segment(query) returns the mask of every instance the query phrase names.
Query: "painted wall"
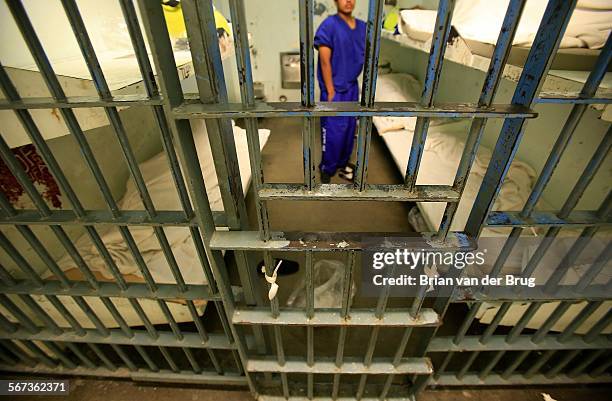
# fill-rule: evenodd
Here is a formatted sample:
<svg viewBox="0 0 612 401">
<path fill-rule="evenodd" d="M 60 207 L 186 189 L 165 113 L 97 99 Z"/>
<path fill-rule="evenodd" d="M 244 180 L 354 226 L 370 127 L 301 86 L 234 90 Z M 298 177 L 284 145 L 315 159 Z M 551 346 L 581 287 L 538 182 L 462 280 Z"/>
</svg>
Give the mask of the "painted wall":
<svg viewBox="0 0 612 401">
<path fill-rule="evenodd" d="M 281 84 L 280 53 L 285 52 L 299 52 L 299 24 L 298 1 L 280 0 L 250 0 L 245 2 L 248 30 L 251 35 L 253 75 L 254 80 L 264 83 L 267 101 L 279 101 L 279 97 L 284 96 L 290 101 L 299 101 L 300 93 L 298 89 L 282 89 Z M 327 16 L 335 14 L 336 10 L 333 0 L 317 0 L 315 4 L 315 15 L 314 24 L 315 30 Z M 368 0 L 357 0 L 354 16 L 363 20 L 367 19 Z M 220 11 L 229 17 L 229 9 L 227 5 L 227 0 L 214 0 L 214 4 Z M 226 67 L 226 76 L 230 73 L 230 69 Z M 231 83 L 227 80 L 229 91 Z M 236 74 L 234 69 L 231 73 Z"/>
<path fill-rule="evenodd" d="M 609 123 L 600 119 L 602 113 L 588 107 L 555 173 L 552 177 L 542 198 L 553 208 L 560 208 L 609 127 Z M 540 114 L 537 119 L 529 120 L 516 157 L 532 166 L 539 173 L 571 109 L 570 105 L 536 105 L 534 110 Z M 486 73 L 445 60 L 440 78 L 439 88 L 435 98 L 436 102 L 477 102 Z M 393 71 L 410 73 L 423 82 L 428 55 L 422 52 L 402 47 L 393 42 L 384 39 L 381 43 L 381 64 L 389 62 Z M 611 187 L 612 179 L 612 158 L 608 157 L 578 205 L 576 210 L 597 208 L 604 199 Z M 492 149 L 495 145 L 502 123 L 501 119 L 490 119 L 487 124 L 482 144 Z M 517 83 L 504 79 L 501 83 L 494 103 L 509 103 Z"/>
</svg>

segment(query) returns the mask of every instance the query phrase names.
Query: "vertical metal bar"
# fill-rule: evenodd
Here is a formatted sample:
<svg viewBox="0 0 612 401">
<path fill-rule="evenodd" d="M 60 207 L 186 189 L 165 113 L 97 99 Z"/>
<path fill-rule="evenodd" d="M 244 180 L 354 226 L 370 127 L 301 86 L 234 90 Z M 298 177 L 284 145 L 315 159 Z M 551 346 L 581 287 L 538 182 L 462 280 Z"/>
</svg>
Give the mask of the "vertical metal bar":
<svg viewBox="0 0 612 401">
<path fill-rule="evenodd" d="M 557 341 L 562 343 L 566 342 L 583 323 L 603 304 L 603 301 L 595 301 L 591 302 L 588 302 L 586 306 L 576 315 L 569 325 L 568 324 L 561 334 L 557 337 Z"/>
<path fill-rule="evenodd" d="M 241 0 L 230 0 L 229 2 L 232 19 L 232 27 L 234 34 L 234 39 L 241 96 L 242 103 L 247 106 L 253 106 L 255 102 L 250 56 L 248 42 L 248 33 L 243 1 Z M 270 239 L 270 233 L 267 208 L 265 203 L 259 199 L 259 190 L 264 182 L 259 139 L 257 119 L 249 118 L 245 120 L 249 150 L 252 179 L 255 191 L 254 192 L 256 206 L 261 239 L 266 240 Z"/>
<path fill-rule="evenodd" d="M 450 351 L 448 352 L 447 352 L 444 359 L 438 368 L 439 369 L 435 369 L 434 374 L 434 378 L 437 380 L 446 369 L 452 358 L 455 353 L 451 351 Z"/>
<path fill-rule="evenodd" d="M 40 306 L 33 298 L 28 295 L 19 294 L 19 299 L 26 304 L 36 318 L 40 319 L 42 322 L 52 333 L 57 335 L 62 333 L 63 331 L 55 322 Z"/>
<path fill-rule="evenodd" d="M 570 18 L 576 1 L 551 0 L 548 4 L 541 23 L 536 35 L 517 86 L 511 103 L 514 105 L 531 106 L 543 82 Z M 524 129 L 524 119 L 520 118 L 505 120 L 491 160 L 464 230 L 472 237 L 478 237 L 500 189 L 511 162 L 518 148 Z"/>
<path fill-rule="evenodd" d="M 15 365 L 19 362 L 17 360 L 12 358 L 8 353 L 8 351 L 3 350 L 5 349 L 0 348 L 0 359 L 4 364 L 11 365 Z"/>
<path fill-rule="evenodd" d="M 578 258 L 582 252 L 593 238 L 600 228 L 596 226 L 592 226 L 584 229 L 575 240 L 570 249 L 565 255 L 548 279 L 544 287 L 544 290 L 549 293 L 553 293 L 557 287 L 559 283 L 564 277 L 567 272 Z M 610 205 L 605 205 L 606 207 L 610 207 Z"/>
<path fill-rule="evenodd" d="M 541 369 L 544 364 L 550 360 L 556 351 L 554 350 L 547 350 L 539 356 L 539 357 L 535 362 L 531 364 L 529 368 L 524 374 L 525 378 L 530 378 L 534 375 Z"/>
<path fill-rule="evenodd" d="M 117 367 L 110 360 L 99 347 L 98 345 L 91 343 L 87 345 L 94 351 L 94 352 L 98 358 L 102 361 L 106 368 L 112 371 L 116 371 Z"/>
<path fill-rule="evenodd" d="M 380 45 L 380 39 L 382 26 L 383 10 L 384 0 L 369 0 L 368 17 L 366 29 L 366 34 L 365 55 L 362 86 L 361 101 L 361 106 L 370 106 L 374 105 Z M 371 117 L 359 117 L 358 124 L 357 153 L 356 168 L 354 178 L 354 188 L 362 192 L 366 187 L 367 181 L 367 170 L 371 137 L 372 123 Z"/>
<path fill-rule="evenodd" d="M 506 337 L 506 342 L 511 343 L 515 342 L 518 337 L 531 319 L 540 308 L 543 303 L 538 301 L 531 303 L 525 312 L 521 317 L 517 323 L 510 331 Z"/>
<path fill-rule="evenodd" d="M 481 302 L 475 302 L 471 307 L 458 330 L 457 331 L 453 340 L 453 344 L 458 344 L 462 341 L 470 327 L 476 315 L 482 304 Z"/>
<path fill-rule="evenodd" d="M 347 266 L 344 273 L 342 289 L 342 307 L 340 311 L 341 316 L 345 319 L 349 319 L 350 315 L 350 305 L 352 286 L 352 274 L 356 261 L 356 251 L 350 250 L 347 256 Z M 340 327 L 335 361 L 336 367 L 341 367 L 343 363 L 344 350 L 348 328 L 344 325 Z M 340 373 L 335 373 L 333 378 L 332 399 L 336 399 L 338 396 L 340 377 Z"/>
<path fill-rule="evenodd" d="M 133 332 L 110 299 L 107 297 L 99 297 L 99 299 L 105 306 L 109 311 L 114 320 L 115 320 L 125 335 L 130 338 L 134 336 Z"/>
<path fill-rule="evenodd" d="M 203 103 L 228 103 L 217 36 L 211 2 L 198 0 L 191 0 L 181 3 L 188 33 L 200 99 Z M 248 228 L 248 220 L 237 159 L 231 122 L 225 119 L 205 120 L 211 148 L 219 157 L 213 158 L 228 225 L 231 230 Z M 247 256 L 244 251 L 234 251 L 240 277 L 243 286 L 246 303 L 250 305 L 257 305 L 262 302 L 255 269 L 250 268 Z M 174 90 L 170 104 L 177 105 L 183 100 L 174 65 L 172 65 L 172 88 L 165 88 Z M 265 344 L 261 327 L 255 325 L 254 332 L 259 352 L 265 352 Z M 189 132 L 188 121 L 177 121 L 175 125 L 180 126 L 181 134 Z M 193 156 L 197 161 L 197 151 Z M 164 46 L 168 39 L 164 38 Z M 172 54 L 167 55 L 173 60 Z M 194 140 L 185 138 L 190 142 Z"/>
<path fill-rule="evenodd" d="M 480 353 L 480 351 L 472 351 L 469 356 L 467 360 L 462 366 L 456 375 L 457 379 L 462 380 L 465 375 L 468 371 L 471 366 Z"/>
<path fill-rule="evenodd" d="M 490 338 L 493 334 L 499 324 L 509 309 L 512 305 L 512 302 L 504 302 L 500 307 L 490 324 L 489 324 L 478 341 L 484 344 L 489 341 Z"/>
<path fill-rule="evenodd" d="M 87 367 L 91 369 L 95 369 L 96 367 L 92 360 L 79 349 L 77 345 L 67 342 L 62 343 L 75 355 L 76 355 L 79 360 Z"/>
<path fill-rule="evenodd" d="M 137 371 L 138 369 L 136 365 L 134 363 L 129 357 L 123 350 L 121 346 L 121 345 L 114 344 L 110 344 L 110 345 L 130 371 Z"/>
<path fill-rule="evenodd" d="M 204 103 L 227 103 L 227 93 L 213 12 L 212 3 L 200 0 L 188 0 L 181 3 L 186 24 L 190 45 L 200 99 Z M 221 156 L 214 158 L 215 168 L 219 178 L 218 182 L 223 201 L 224 209 L 227 215 L 230 229 L 246 229 L 248 224 L 246 209 L 237 159 L 235 146 L 230 119 L 206 120 L 206 125 L 213 152 Z"/>
<path fill-rule="evenodd" d="M 6 237 L 1 231 L 0 234 L 0 246 L 11 258 L 22 272 L 39 288 L 43 286 L 44 284 L 43 280 L 39 277 L 33 269 L 25 259 Z M 4 198 L 3 197 L 0 193 L 0 198 Z"/>
<path fill-rule="evenodd" d="M 165 300 L 157 299 L 158 304 L 163 314 L 171 329 L 174 334 L 175 338 L 179 341 L 183 339 L 184 337 L 176 321 L 170 311 L 167 305 Z"/>
<path fill-rule="evenodd" d="M 83 298 L 79 296 L 72 297 L 75 302 L 90 320 L 94 325 L 98 331 L 102 336 L 110 336 L 110 331 L 105 326 L 100 319 L 95 313 L 92 309 Z"/>
<path fill-rule="evenodd" d="M 30 367 L 34 367 L 37 363 L 37 361 L 31 357 L 12 341 L 10 340 L 0 340 L 0 344 L 6 349 L 8 350 L 22 362 Z"/>
<path fill-rule="evenodd" d="M 243 0 L 230 0 L 229 4 L 233 23 L 234 40 L 236 53 L 238 73 L 242 103 L 247 106 L 253 106 L 255 101 L 248 40 L 247 26 Z M 254 192 L 260 239 L 265 240 L 270 239 L 270 230 L 266 203 L 259 198 L 259 191 L 264 181 L 259 139 L 258 121 L 252 117 L 245 120 L 247 135 Z M 264 262 L 267 276 L 272 276 L 274 267 L 273 259 L 268 251 L 264 251 Z M 212 10 L 205 6 L 201 8 L 204 14 L 203 20 L 200 21 L 202 29 L 206 29 L 205 21 L 210 19 Z M 272 316 L 278 316 L 279 312 L 278 297 L 270 301 Z M 274 329 L 274 333 L 277 350 L 282 350 L 282 338 L 279 330 Z M 211 70 L 213 75 L 220 74 L 218 79 L 222 81 L 224 77 L 222 70 Z M 217 52 L 208 50 L 208 56 L 214 60 Z M 284 389 L 287 381 L 285 373 L 281 373 Z M 221 84 L 217 88 L 221 94 L 224 89 Z M 206 35 L 203 31 L 202 36 L 206 45 Z M 283 358 L 280 356 L 283 352 L 279 351 L 279 364 Z M 216 47 L 210 42 L 208 47 Z M 200 86 L 200 96 L 204 95 Z M 252 272 L 247 272 L 252 278 Z M 221 101 L 225 100 L 221 95 Z M 244 264 L 248 267 L 248 262 Z"/>
<path fill-rule="evenodd" d="M 191 349 L 187 348 L 183 348 L 183 352 L 184 352 L 191 366 L 194 373 L 198 374 L 202 372 L 202 368 L 201 368 L 191 350 Z M 222 370 L 221 373 L 217 370 L 217 373 L 221 374 L 222 374 Z"/>
<path fill-rule="evenodd" d="M 33 334 L 38 333 L 40 329 L 18 306 L 14 304 L 10 298 L 4 294 L 0 294 L 0 304 L 10 313 L 16 318 L 20 325 L 24 327 L 28 331 Z"/>
<path fill-rule="evenodd" d="M 589 343 L 595 340 L 596 337 L 612 323 L 612 311 L 608 311 L 605 316 L 596 323 L 584 336 L 584 341 Z"/>
<path fill-rule="evenodd" d="M 485 79 L 478 103 L 478 107 L 487 107 L 491 105 L 502 77 L 502 73 L 507 62 L 515 35 L 526 0 L 510 0 L 508 6 Z M 452 186 L 462 194 L 474 160 L 487 120 L 483 118 L 477 118 L 472 121 L 466 142 Z M 442 239 L 446 238 L 458 206 L 458 202 L 447 203 L 436 237 Z"/>
<path fill-rule="evenodd" d="M 513 373 L 521 364 L 527 357 L 531 351 L 527 350 L 523 350 L 525 351 L 521 351 L 511 363 L 504 371 L 501 375 L 502 378 L 506 379 L 510 377 Z"/>
<path fill-rule="evenodd" d="M 572 351 L 567 351 L 562 359 L 554 365 L 551 369 L 544 373 L 545 376 L 549 378 L 556 376 L 560 372 L 580 353 L 580 350 L 570 350 Z"/>
<path fill-rule="evenodd" d="M 0 315 L 0 328 L 4 331 L 8 333 L 12 333 L 16 332 L 18 328 L 17 325 L 8 320 L 7 318 L 2 315 Z"/>
<path fill-rule="evenodd" d="M 55 342 L 47 341 L 41 341 L 41 344 L 43 344 L 63 365 L 69 369 L 73 369 L 77 367 L 75 363 L 71 360 Z"/>
<path fill-rule="evenodd" d="M 364 365 L 368 366 L 371 364 L 377 341 L 380 330 L 380 326 L 373 326 L 364 358 Z M 377 304 L 374 313 L 378 319 L 383 319 L 389 295 L 391 290 L 390 285 L 385 285 L 378 297 Z M 362 374 L 360 380 L 357 391 L 356 397 L 359 401 L 362 398 L 364 393 L 368 375 L 366 374 Z M 395 268 L 393 265 L 389 274 L 393 276 Z"/>
<path fill-rule="evenodd" d="M 34 355 L 35 359 L 38 359 L 42 363 L 47 366 L 52 368 L 56 368 L 59 364 L 54 360 L 52 359 L 32 341 L 24 340 L 20 340 L 19 343 L 23 345 L 29 351 Z"/>
<path fill-rule="evenodd" d="M 483 380 L 489 375 L 491 371 L 497 364 L 501 359 L 505 353 L 505 351 L 501 350 L 497 351 L 493 357 L 481 371 L 479 374 L 479 379 Z"/>
<path fill-rule="evenodd" d="M 601 252 L 593 263 L 589 268 L 586 273 L 582 276 L 576 285 L 575 290 L 578 294 L 579 293 L 583 292 L 587 287 L 595 278 L 612 258 L 612 244 L 608 244 L 605 249 Z"/>
<path fill-rule="evenodd" d="M 421 106 L 427 107 L 431 107 L 433 103 L 434 97 L 438 84 L 451 25 L 451 20 L 454 8 L 455 0 L 440 0 L 434 30 L 429 58 L 425 75 L 424 86 L 420 101 Z M 419 167 L 423 153 L 427 132 L 431 120 L 427 117 L 417 117 L 408 163 L 405 175 L 405 185 L 409 190 L 413 190 L 415 186 Z"/>
<path fill-rule="evenodd" d="M 82 336 L 87 334 L 81 325 L 65 306 L 56 296 L 48 295 L 46 297 L 62 316 L 70 325 L 74 331 L 76 335 Z"/>
<path fill-rule="evenodd" d="M 159 334 L 151 322 L 138 301 L 138 299 L 133 298 L 129 298 L 128 300 L 139 317 L 145 327 L 151 338 L 155 339 L 159 337 Z"/>
<path fill-rule="evenodd" d="M 306 251 L 305 259 L 306 269 L 306 273 L 305 277 L 306 283 L 306 316 L 311 320 L 314 316 L 314 284 L 313 261 L 313 251 Z M 309 324 L 306 328 L 307 345 L 306 346 L 306 357 L 307 363 L 310 367 L 314 365 L 314 327 Z M 314 378 L 312 373 L 307 373 L 307 395 L 308 399 L 312 399 L 314 395 Z"/>
<path fill-rule="evenodd" d="M 605 361 L 598 366 L 592 370 L 589 374 L 593 377 L 597 377 L 603 374 L 612 366 L 612 359 L 608 353 L 607 361 L 606 359 Z"/>
<path fill-rule="evenodd" d="M 581 361 L 578 365 L 568 372 L 568 377 L 575 377 L 582 373 L 586 368 L 607 351 L 604 349 L 598 349 L 596 350 L 591 350 L 588 356 Z"/>
<path fill-rule="evenodd" d="M 575 302 L 571 301 L 562 301 L 555 309 L 546 320 L 540 327 L 532 337 L 531 341 L 536 344 L 543 340 L 546 335 L 551 328 L 562 316 L 569 308 Z"/>
<path fill-rule="evenodd" d="M 300 59 L 301 91 L 301 104 L 305 107 L 313 107 L 315 103 L 314 94 L 314 48 L 313 44 L 314 32 L 313 24 L 314 10 L 314 0 L 304 0 L 299 2 L 300 42 Z M 316 184 L 315 164 L 315 160 L 314 156 L 316 120 L 310 117 L 305 117 L 303 121 L 302 135 L 303 141 L 303 154 L 304 184 L 306 189 L 312 190 Z"/>
<path fill-rule="evenodd" d="M 155 372 L 159 371 L 159 368 L 155 363 L 150 357 L 144 348 L 144 347 L 138 345 L 134 345 L 135 348 L 138 353 L 148 366 L 150 370 Z"/>
</svg>

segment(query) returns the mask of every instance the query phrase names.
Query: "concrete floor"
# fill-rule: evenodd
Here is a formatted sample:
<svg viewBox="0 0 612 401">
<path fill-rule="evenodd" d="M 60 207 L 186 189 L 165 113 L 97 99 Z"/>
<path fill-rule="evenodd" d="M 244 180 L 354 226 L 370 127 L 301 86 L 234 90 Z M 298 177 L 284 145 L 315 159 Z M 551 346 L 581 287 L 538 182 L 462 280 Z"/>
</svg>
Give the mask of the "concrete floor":
<svg viewBox="0 0 612 401">
<path fill-rule="evenodd" d="M 254 401 L 253 397 L 247 391 L 227 391 L 197 388 L 181 385 L 167 386 L 136 383 L 129 381 L 85 379 L 78 378 L 70 380 L 70 393 L 66 396 L 21 396 L 12 398 L 13 400 L 28 401 L 135 401 L 139 400 L 158 401 L 180 400 L 185 401 Z M 417 401 L 546 401 L 542 393 L 549 394 L 555 401 L 609 401 L 612 388 L 600 387 L 596 388 L 533 388 L 448 390 L 429 390 L 424 392 L 418 397 Z M 0 399 L 9 399 L 8 396 Z"/>
<path fill-rule="evenodd" d="M 269 202 L 270 223 L 273 230 L 282 231 L 305 231 L 400 232 L 413 231 L 407 220 L 409 205 L 401 202 L 373 202 L 275 201 Z M 302 122 L 301 118 L 274 118 L 260 121 L 259 127 L 271 129 L 271 135 L 262 153 L 263 167 L 265 182 L 274 183 L 303 183 L 302 141 L 301 130 Z M 368 183 L 379 184 L 397 184 L 402 182 L 402 178 L 381 139 L 373 136 L 368 167 Z M 251 188 L 247 196 L 247 205 L 253 226 L 257 228 Z M 320 144 L 317 140 L 316 165 L 320 163 Z M 348 183 L 336 176 L 332 178 L 332 183 Z M 354 154 L 351 161 L 356 159 Z"/>
</svg>

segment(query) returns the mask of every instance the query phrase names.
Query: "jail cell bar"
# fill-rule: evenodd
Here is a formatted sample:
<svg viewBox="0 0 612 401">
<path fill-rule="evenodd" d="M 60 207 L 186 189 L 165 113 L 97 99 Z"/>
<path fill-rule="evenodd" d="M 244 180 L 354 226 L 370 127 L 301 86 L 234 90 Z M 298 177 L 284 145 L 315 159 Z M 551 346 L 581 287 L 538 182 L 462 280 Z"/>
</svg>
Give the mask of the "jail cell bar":
<svg viewBox="0 0 612 401">
<path fill-rule="evenodd" d="M 182 94 L 162 10 L 157 1 L 138 1 L 159 84 L 157 88 L 132 0 L 120 0 L 146 89 L 146 96 L 111 96 L 74 0 L 61 0 L 100 96 L 74 99 L 65 96 L 24 9 L 18 0 L 6 0 L 50 91 L 51 99 L 22 99 L 1 67 L 0 86 L 6 98 L 0 108 L 13 109 L 70 201 L 72 211 L 50 211 L 4 143 L 0 143 L 0 155 L 37 206 L 37 210 L 16 210 L 2 197 L 0 223 L 15 227 L 60 281 L 42 280 L 3 235 L 0 244 L 29 279 L 19 281 L 0 269 L 0 302 L 14 319 L 0 315 L 2 369 L 129 377 L 138 380 L 248 385 L 253 395 L 262 399 L 344 399 L 339 386 L 346 375 L 360 377 L 348 399 L 410 399 L 428 384 L 460 385 L 589 382 L 609 382 L 611 339 L 601 334 L 612 322 L 610 310 L 585 336 L 573 333 L 605 300 L 592 300 L 559 336 L 547 333 L 573 302 L 565 299 L 535 335 L 521 333 L 543 302 L 556 300 L 553 296 L 505 301 L 483 335 L 467 334 L 482 302 L 477 299 L 453 337 L 437 336 L 437 331 L 451 302 L 466 302 L 455 295 L 437 299 L 432 307 L 423 307 L 422 295 L 408 308 L 387 310 L 389 287 L 383 289 L 373 310 L 350 306 L 351 283 L 357 255 L 363 248 L 359 234 L 279 233 L 272 231 L 267 216 L 268 200 L 444 202 L 448 203 L 438 233 L 422 233 L 421 246 L 458 250 L 473 249 L 484 226 L 514 228 L 495 267 L 500 269 L 524 226 L 548 226 L 552 237 L 563 227 L 583 227 L 587 237 L 609 223 L 610 196 L 597 211 L 572 212 L 580 197 L 610 149 L 612 136 L 609 130 L 561 211 L 532 211 L 588 104 L 610 102 L 595 96 L 595 91 L 609 65 L 612 45 L 609 39 L 579 97 L 537 97 L 576 1 L 550 0 L 511 103 L 492 104 L 525 1 L 511 0 L 477 105 L 434 103 L 451 23 L 454 0 L 441 0 L 422 95 L 418 103 L 374 103 L 384 1 L 370 0 L 361 104 L 336 102 L 321 107 L 314 102 L 313 0 L 299 0 L 301 64 L 301 103 L 255 103 L 243 0 L 229 0 L 242 104 L 228 103 L 211 2 L 206 0 L 184 0 L 183 5 L 200 99 L 187 101 Z M 575 105 L 522 213 L 490 211 L 521 138 L 526 119 L 537 117 L 531 106 L 541 100 Z M 179 212 L 156 211 L 151 203 L 116 109 L 124 104 L 152 107 L 183 209 Z M 146 209 L 141 212 L 119 210 L 71 109 L 81 107 L 104 107 Z M 110 210 L 84 210 L 27 110 L 58 107 L 77 141 Z M 404 185 L 369 184 L 366 177 L 373 115 L 417 116 L 417 123 Z M 257 117 L 294 117 L 303 119 L 304 182 L 288 184 L 266 183 L 263 177 L 257 130 Z M 355 185 L 317 184 L 314 162 L 316 118 L 335 115 L 359 117 Z M 453 186 L 415 185 L 430 118 L 440 117 L 473 118 L 468 138 Z M 303 311 L 283 310 L 276 299 L 265 305 L 246 252 L 263 251 L 267 274 L 271 274 L 273 251 L 298 251 L 306 253 L 307 301 Z M 487 119 L 504 118 L 503 129 L 464 233 L 449 230 Z M 340 311 L 314 309 L 313 258 L 321 251 L 340 251 L 348 257 Z M 209 286 L 186 285 L 165 238 L 164 227 L 188 226 Z M 212 214 L 190 127 L 191 119 L 205 119 L 214 156 L 225 212 Z M 154 283 L 127 227 L 134 224 L 152 226 L 176 278 L 176 285 Z M 259 230 L 248 231 L 246 211 L 229 118 L 245 118 Z M 99 238 L 96 224 L 112 224 L 121 231 L 145 279 L 145 284 L 126 283 Z M 61 227 L 71 224 L 83 225 L 115 276 L 116 283 L 98 283 Z M 48 225 L 88 279 L 84 282 L 69 282 L 28 226 Z M 339 327 L 338 345 L 335 360 L 319 360 L 314 353 L 315 327 Z M 307 340 L 305 358 L 285 358 L 281 327 L 304 327 Z M 372 332 L 362 359 L 343 356 L 349 328 L 366 327 Z M 381 329 L 397 327 L 404 332 L 393 358 L 376 357 L 376 342 Z M 222 333 L 206 333 L 192 301 L 204 299 L 213 303 L 222 323 Z M 185 300 L 195 324 L 195 332 L 182 331 L 164 303 L 171 299 Z M 514 301 L 532 303 L 508 336 L 496 334 L 496 328 Z M 238 303 L 229 281 L 222 251 L 235 254 L 245 303 Z M 110 298 L 127 298 L 147 330 L 129 328 Z M 119 329 L 106 328 L 83 297 L 98 297 L 119 325 Z M 155 299 L 169 324 L 153 327 L 139 303 L 141 299 Z M 70 296 L 97 328 L 85 330 L 56 296 Z M 58 327 L 38 305 L 31 295 L 44 295 L 72 327 Z M 607 248 L 580 284 L 583 290 L 610 258 Z M 40 327 L 14 305 L 18 297 L 45 325 Z M 305 392 L 288 378 L 291 374 L 307 375 Z M 203 370 L 198 350 L 205 350 L 214 370 Z M 277 385 L 272 391 L 254 379 L 259 373 Z M 322 395 L 322 375 L 333 376 L 329 393 Z M 236 362 L 229 372 L 220 366 L 219 354 Z M 405 355 L 409 341 L 418 341 L 418 354 Z M 507 354 L 514 357 L 502 372 L 495 368 Z M 386 377 L 383 386 L 367 384 L 373 375 Z M 159 366 L 149 353 L 160 352 L 167 366 Z M 429 355 L 443 354 L 441 366 L 432 366 Z M 175 362 L 179 353 L 190 362 L 187 370 Z M 462 363 L 456 372 L 447 369 L 459 354 Z M 521 364 L 535 354 L 536 362 L 523 371 Z M 564 273 L 562 269 L 548 287 L 553 289 Z M 552 358 L 558 363 L 546 371 L 540 371 Z M 478 359 L 485 361 L 484 368 L 474 371 Z M 581 362 L 567 367 L 582 354 Z M 230 231 L 216 230 L 223 223 Z M 407 386 L 395 385 L 400 378 Z"/>
</svg>

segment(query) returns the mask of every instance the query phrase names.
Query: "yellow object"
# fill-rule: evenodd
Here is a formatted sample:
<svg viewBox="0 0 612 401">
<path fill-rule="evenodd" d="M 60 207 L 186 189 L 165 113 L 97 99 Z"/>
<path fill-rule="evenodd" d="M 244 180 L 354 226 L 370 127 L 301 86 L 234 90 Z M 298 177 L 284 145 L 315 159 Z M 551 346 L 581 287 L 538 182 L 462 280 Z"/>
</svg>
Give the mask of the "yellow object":
<svg viewBox="0 0 612 401">
<path fill-rule="evenodd" d="M 230 35 L 230 28 L 228 23 L 226 19 L 219 11 L 215 9 L 214 12 L 215 24 L 217 29 L 222 29 L 226 31 L 227 35 Z"/>
<path fill-rule="evenodd" d="M 176 6 L 164 5 L 162 4 L 164 15 L 170 36 L 173 38 L 182 38 L 186 37 L 186 29 L 180 2 Z M 215 24 L 217 29 L 223 29 L 229 36 L 231 30 L 226 19 L 218 10 L 214 9 L 214 14 Z"/>
<path fill-rule="evenodd" d="M 180 38 L 186 37 L 186 29 L 181 6 L 180 3 L 176 6 L 162 5 L 164 15 L 170 36 L 175 39 Z"/>
<path fill-rule="evenodd" d="M 384 29 L 390 31 L 394 31 L 397 24 L 398 24 L 399 20 L 399 14 L 398 9 L 392 9 L 387 15 L 384 21 L 383 26 Z"/>
</svg>

